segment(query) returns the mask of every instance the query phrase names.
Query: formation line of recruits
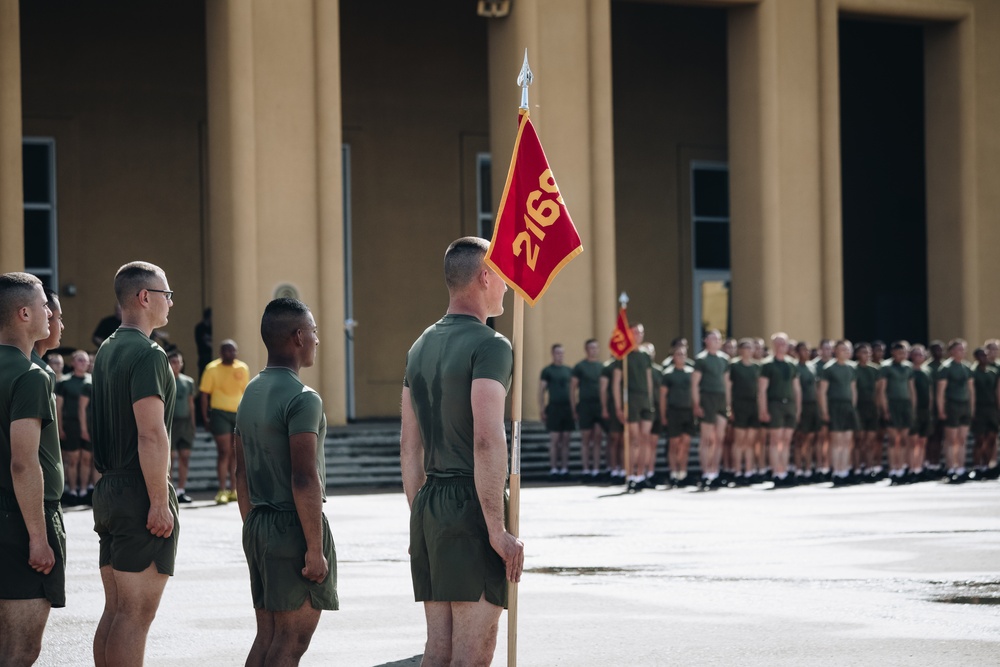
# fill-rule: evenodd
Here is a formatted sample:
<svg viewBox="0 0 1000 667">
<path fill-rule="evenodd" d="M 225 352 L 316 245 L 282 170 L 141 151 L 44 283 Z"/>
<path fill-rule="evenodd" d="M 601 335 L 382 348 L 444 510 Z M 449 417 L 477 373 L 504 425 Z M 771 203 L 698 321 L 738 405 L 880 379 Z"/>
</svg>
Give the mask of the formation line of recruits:
<svg viewBox="0 0 1000 667">
<path fill-rule="evenodd" d="M 494 652 L 500 611 L 506 605 L 507 582 L 519 581 L 523 568 L 523 543 L 504 529 L 507 441 L 502 417 L 513 364 L 510 342 L 485 325 L 486 318 L 501 315 L 506 285 L 484 262 L 487 242 L 470 236 L 452 243 L 445 254 L 445 276 L 450 298 L 447 314 L 424 332 L 407 354 L 402 395 L 401 461 L 406 496 L 411 507 L 410 552 L 415 600 L 424 602 L 427 625 L 424 665 L 489 665 Z M 146 262 L 130 262 L 117 271 L 113 286 L 122 311 L 122 325 L 99 347 L 92 379 L 94 459 L 102 475 L 95 488 L 93 505 L 105 604 L 92 644 L 97 667 L 142 665 L 148 633 L 169 577 L 173 575 L 180 528 L 177 495 L 169 479 L 171 427 L 191 423 L 190 412 L 176 418 L 178 364 L 150 337 L 154 329 L 166 325 L 173 295 L 163 269 Z M 252 666 L 296 665 L 309 646 L 322 610 L 338 610 L 336 554 L 330 527 L 322 508 L 326 498 L 324 443 L 327 424 L 320 395 L 300 381 L 299 370 L 314 365 L 319 340 L 315 319 L 306 305 L 285 297 L 266 304 L 261 321 L 261 337 L 267 350 L 267 366 L 246 385 L 232 424 L 236 498 L 244 524 L 242 537 L 258 631 L 245 663 Z M 34 342 L 48 338 L 55 321 L 40 280 L 26 273 L 0 274 L 0 664 L 31 665 L 37 659 L 50 609 L 65 606 L 66 539 L 60 503 L 64 477 L 57 430 L 54 379 L 32 355 Z M 193 387 L 183 401 L 193 411 Z"/>
<path fill-rule="evenodd" d="M 975 364 L 966 363 L 966 341 L 932 342 L 929 347 L 894 341 L 885 359 L 886 345 L 825 340 L 815 350 L 781 332 L 772 335 L 769 356 L 762 339 L 722 340 L 718 330 L 706 334 L 704 350 L 690 360 L 685 339 L 673 340 L 671 355 L 660 365 L 640 323 L 632 328 L 639 348 L 628 355 L 628 415 L 623 402 L 623 374 L 621 361 L 599 362 L 597 340 L 585 342 L 586 358 L 571 368 L 563 364 L 562 345 L 552 346 L 553 362 L 542 371 L 538 400 L 550 435 L 551 479 L 568 478 L 569 437 L 578 423 L 581 435 L 582 482 L 626 482 L 630 491 L 656 486 L 655 457 L 661 432 L 668 437 L 669 488 L 695 485 L 707 489 L 769 483 L 769 488 L 819 482 L 840 486 L 889 478 L 893 485 L 940 479 L 953 483 L 998 479 L 1000 468 L 996 464 L 1000 391 L 999 340 L 991 339 L 974 351 Z M 692 436 L 699 435 L 700 481 L 688 477 L 688 459 Z M 631 469 L 625 471 L 621 437 L 626 424 L 629 430 Z M 973 469 L 966 470 L 966 443 L 971 426 Z M 601 470 L 601 440 L 607 432 L 606 468 Z"/>
</svg>

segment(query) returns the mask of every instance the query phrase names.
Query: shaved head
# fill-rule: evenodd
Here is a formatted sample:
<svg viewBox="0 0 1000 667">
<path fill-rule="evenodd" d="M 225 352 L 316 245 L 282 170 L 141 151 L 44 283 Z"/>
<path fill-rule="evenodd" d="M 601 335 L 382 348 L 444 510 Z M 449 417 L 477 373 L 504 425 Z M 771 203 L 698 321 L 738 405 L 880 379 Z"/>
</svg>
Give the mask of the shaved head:
<svg viewBox="0 0 1000 667">
<path fill-rule="evenodd" d="M 118 303 L 123 307 L 130 301 L 136 297 L 141 290 L 151 288 L 157 279 L 167 280 L 164 271 L 159 267 L 151 263 L 140 261 L 134 261 L 120 267 L 114 279 L 114 288 Z"/>
<path fill-rule="evenodd" d="M 483 260 L 489 248 L 489 243 L 484 239 L 477 237 L 463 237 L 451 243 L 446 251 L 444 261 L 444 268 L 446 285 L 450 291 L 462 289 L 467 286 L 476 278 L 483 265 Z"/>
<path fill-rule="evenodd" d="M 42 285 L 41 281 L 34 275 L 22 272 L 13 272 L 0 275 L 0 328 L 6 326 L 13 318 L 20 308 L 30 305 L 36 294 L 36 287 Z"/>
<path fill-rule="evenodd" d="M 309 308 L 299 300 L 291 298 L 279 298 L 271 301 L 266 307 L 261 322 L 261 337 L 269 353 L 275 353 L 280 351 L 288 339 L 307 324 L 308 320 Z"/>
</svg>

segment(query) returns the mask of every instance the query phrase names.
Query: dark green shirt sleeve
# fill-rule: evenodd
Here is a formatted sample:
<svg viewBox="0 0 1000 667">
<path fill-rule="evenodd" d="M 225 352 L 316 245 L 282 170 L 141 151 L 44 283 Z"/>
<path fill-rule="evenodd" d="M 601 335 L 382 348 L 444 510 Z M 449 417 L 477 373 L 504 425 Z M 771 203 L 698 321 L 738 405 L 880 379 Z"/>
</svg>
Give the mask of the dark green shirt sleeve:
<svg viewBox="0 0 1000 667">
<path fill-rule="evenodd" d="M 303 433 L 312 433 L 319 434 L 324 416 L 322 401 L 318 394 L 311 391 L 304 391 L 289 403 L 287 418 L 287 435 L 291 436 Z"/>
<path fill-rule="evenodd" d="M 49 378 L 43 369 L 32 368 L 17 379 L 12 392 L 12 401 L 10 407 L 10 421 L 12 422 L 22 419 L 40 419 L 43 428 L 52 422 L 54 418 L 51 408 L 49 389 Z"/>
<path fill-rule="evenodd" d="M 512 377 L 513 354 L 510 344 L 505 338 L 497 336 L 486 340 L 478 346 L 472 361 L 472 379 L 492 379 L 498 381 L 505 387 L 505 391 L 509 390 Z"/>
</svg>

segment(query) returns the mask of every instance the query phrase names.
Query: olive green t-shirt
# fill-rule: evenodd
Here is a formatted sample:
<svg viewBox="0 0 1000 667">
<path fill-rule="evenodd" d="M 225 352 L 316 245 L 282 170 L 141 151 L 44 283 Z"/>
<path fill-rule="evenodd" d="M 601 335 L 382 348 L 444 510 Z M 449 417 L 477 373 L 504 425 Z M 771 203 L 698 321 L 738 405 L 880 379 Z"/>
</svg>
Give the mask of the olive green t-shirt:
<svg viewBox="0 0 1000 667">
<path fill-rule="evenodd" d="M 908 360 L 898 364 L 893 360 L 888 360 L 882 363 L 880 371 L 880 378 L 886 381 L 886 397 L 888 401 L 910 400 L 909 381 L 914 375 L 913 365 Z"/>
<path fill-rule="evenodd" d="M 659 401 L 658 399 L 662 382 L 663 367 L 659 364 L 651 360 L 651 376 L 653 392 L 651 399 L 652 409 L 655 416 L 659 416 Z"/>
<path fill-rule="evenodd" d="M 856 383 L 856 367 L 854 363 L 849 361 L 844 364 L 839 364 L 834 358 L 824 366 L 822 372 L 822 381 L 828 382 L 827 395 L 828 401 L 853 401 L 852 384 Z"/>
<path fill-rule="evenodd" d="M 570 405 L 570 380 L 572 376 L 572 369 L 564 365 L 559 365 L 551 364 L 542 370 L 541 379 L 547 383 L 548 403 L 554 405 Z"/>
<path fill-rule="evenodd" d="M 796 366 L 801 389 L 801 399 L 803 403 L 816 403 L 816 399 L 817 379 L 815 366 L 810 363 L 803 363 L 799 362 Z"/>
<path fill-rule="evenodd" d="M 46 372 L 50 379 L 50 384 L 54 391 L 59 379 L 54 371 L 37 353 L 34 349 L 32 349 L 30 358 L 32 362 L 39 366 Z"/>
<path fill-rule="evenodd" d="M 99 472 L 115 470 L 140 470 L 138 451 L 138 431 L 133 409 L 134 402 L 156 395 L 163 401 L 165 425 L 169 436 L 172 425 L 175 402 L 175 381 L 164 350 L 141 331 L 123 326 L 103 342 L 97 354 L 93 376 L 93 390 L 94 418 L 92 438 L 94 445 L 94 462 Z"/>
<path fill-rule="evenodd" d="M 997 367 L 990 364 L 981 365 L 977 363 L 973 368 L 973 376 L 975 392 L 975 400 L 977 406 L 997 406 L 997 388 L 998 374 Z"/>
<path fill-rule="evenodd" d="M 609 410 L 613 412 L 614 408 L 613 389 L 612 385 L 614 368 L 621 368 L 621 361 L 612 358 L 602 364 L 601 376 L 607 379 L 607 384 L 605 390 L 605 399 Z"/>
<path fill-rule="evenodd" d="M 737 358 L 729 365 L 729 374 L 732 385 L 732 399 L 756 399 L 758 394 L 758 381 L 761 375 L 761 365 L 753 360 L 750 364 L 744 364 L 742 359 Z"/>
<path fill-rule="evenodd" d="M 662 380 L 662 385 L 668 389 L 667 408 L 688 409 L 692 408 L 691 382 L 693 373 L 693 368 L 687 365 L 679 369 L 672 364 L 663 371 Z"/>
<path fill-rule="evenodd" d="M 195 387 L 193 378 L 182 373 L 175 378 L 176 390 L 176 395 L 174 415 L 174 420 L 189 419 L 191 418 L 189 398 L 194 394 Z"/>
<path fill-rule="evenodd" d="M 935 377 L 935 388 L 940 381 L 946 381 L 945 396 L 945 401 L 964 402 L 969 401 L 968 381 L 972 376 L 972 371 L 965 362 L 956 362 L 950 358 L 943 362 L 939 368 Z"/>
<path fill-rule="evenodd" d="M 237 412 L 235 433 L 241 438 L 243 449 L 247 482 L 252 506 L 268 507 L 280 511 L 296 511 L 292 487 L 292 473 L 290 437 L 298 434 L 311 433 L 317 436 L 315 462 L 324 501 L 326 484 L 325 442 L 327 425 L 322 400 L 316 391 L 305 385 L 294 371 L 287 368 L 267 367 L 247 384 Z"/>
<path fill-rule="evenodd" d="M 918 411 L 929 411 L 932 404 L 932 379 L 930 369 L 925 366 L 922 366 L 913 370 L 914 387 L 916 395 L 916 406 Z"/>
<path fill-rule="evenodd" d="M 50 375 L 45 369 L 34 363 L 17 348 L 9 345 L 0 345 L 0 492 L 14 494 L 11 470 L 11 457 L 10 424 L 21 419 L 39 419 L 42 425 L 38 454 L 43 477 L 44 501 L 58 501 L 63 493 L 64 477 L 57 423 L 55 422 L 56 410 Z"/>
<path fill-rule="evenodd" d="M 695 357 L 694 370 L 701 373 L 699 388 L 700 393 L 725 393 L 725 376 L 729 368 L 729 356 L 722 352 L 710 354 L 706 351 L 702 351 Z"/>
<path fill-rule="evenodd" d="M 652 362 L 648 354 L 638 350 L 634 350 L 627 355 L 629 402 L 634 404 L 637 401 L 650 401 L 649 388 L 647 381 L 647 370 L 652 371 Z"/>
<path fill-rule="evenodd" d="M 580 403 L 595 402 L 600 402 L 600 379 L 604 365 L 599 361 L 591 361 L 584 359 L 576 364 L 572 370 L 572 376 L 578 380 L 578 395 Z"/>
<path fill-rule="evenodd" d="M 780 360 L 770 356 L 764 360 L 761 371 L 761 376 L 768 379 L 767 399 L 775 401 L 792 401 L 794 397 L 794 381 L 798 374 L 797 369 L 797 363 L 787 356 Z"/>
<path fill-rule="evenodd" d="M 55 394 L 63 398 L 63 408 L 61 417 L 65 423 L 79 423 L 79 399 L 84 393 L 84 386 L 93 382 L 89 373 L 82 376 L 77 376 L 72 374 L 65 376 L 56 385 Z"/>
<path fill-rule="evenodd" d="M 492 379 L 502 384 L 506 391 L 510 388 L 513 360 L 511 345 L 507 339 L 471 315 L 448 314 L 425 330 L 407 353 L 404 386 L 409 387 L 411 400 L 423 441 L 425 473 L 431 477 L 473 476 L 473 416 L 471 402 L 471 387 L 474 379 Z"/>
<path fill-rule="evenodd" d="M 858 403 L 875 403 L 875 398 L 876 384 L 880 374 L 880 367 L 872 364 L 863 365 L 858 363 L 856 366 L 856 383 L 857 387 Z"/>
</svg>

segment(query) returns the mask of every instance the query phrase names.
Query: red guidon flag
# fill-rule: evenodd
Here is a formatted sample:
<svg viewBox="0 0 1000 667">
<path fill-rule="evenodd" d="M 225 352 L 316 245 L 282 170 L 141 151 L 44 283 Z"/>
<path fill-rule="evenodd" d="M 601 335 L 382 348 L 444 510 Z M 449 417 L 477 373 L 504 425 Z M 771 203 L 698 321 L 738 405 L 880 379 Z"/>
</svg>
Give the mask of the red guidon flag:
<svg viewBox="0 0 1000 667">
<path fill-rule="evenodd" d="M 513 154 L 490 245 L 485 261 L 518 293 L 532 306 L 541 298 L 554 278 L 565 265 L 583 250 L 579 235 L 572 222 L 527 111 L 522 109 Z"/>
<path fill-rule="evenodd" d="M 636 342 L 629 326 L 624 308 L 620 308 L 615 328 L 612 334 L 609 347 L 613 356 L 617 359 L 621 360 L 636 348 Z"/>
</svg>

